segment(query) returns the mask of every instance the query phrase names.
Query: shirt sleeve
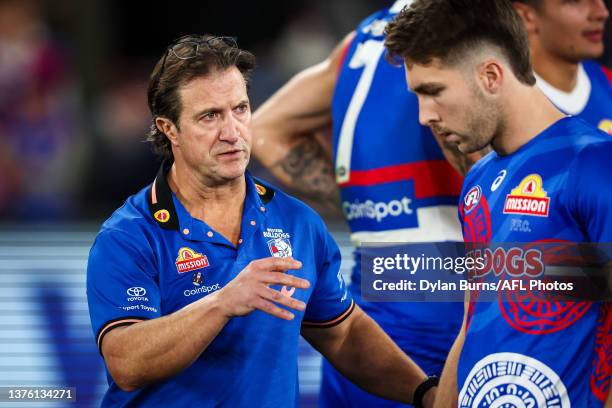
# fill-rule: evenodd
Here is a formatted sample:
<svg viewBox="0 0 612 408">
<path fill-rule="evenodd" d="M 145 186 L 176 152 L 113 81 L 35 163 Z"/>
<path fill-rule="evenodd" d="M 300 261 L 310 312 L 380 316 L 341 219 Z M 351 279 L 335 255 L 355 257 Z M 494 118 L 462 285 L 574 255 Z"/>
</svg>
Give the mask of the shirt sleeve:
<svg viewBox="0 0 612 408">
<path fill-rule="evenodd" d="M 568 197 L 570 211 L 577 220 L 590 242 L 599 243 L 612 243 L 612 184 L 609 179 L 612 172 L 612 143 L 608 142 L 591 144 L 583 149 L 573 163 L 569 171 L 570 175 L 568 179 Z"/>
<path fill-rule="evenodd" d="M 160 298 L 159 287 L 156 281 L 157 269 L 154 263 L 154 254 L 147 241 L 138 238 L 120 230 L 106 230 L 100 231 L 89 254 L 87 273 L 87 295 L 90 317 L 98 347 L 101 351 L 102 338 L 112 329 L 150 319 L 160 317 Z"/>
<path fill-rule="evenodd" d="M 340 250 L 321 219 L 318 216 L 318 228 L 314 243 L 316 250 L 315 255 L 319 261 L 317 267 L 317 281 L 307 306 L 302 324 L 306 327 L 330 327 L 338 324 L 347 318 L 354 309 L 354 302 L 348 290 L 340 271 L 341 257 Z"/>
</svg>

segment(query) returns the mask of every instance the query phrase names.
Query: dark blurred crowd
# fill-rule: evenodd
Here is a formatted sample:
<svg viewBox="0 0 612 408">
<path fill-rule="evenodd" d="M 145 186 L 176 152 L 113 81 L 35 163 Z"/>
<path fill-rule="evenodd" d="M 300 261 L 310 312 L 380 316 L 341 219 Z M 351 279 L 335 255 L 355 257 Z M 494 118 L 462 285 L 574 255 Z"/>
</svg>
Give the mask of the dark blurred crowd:
<svg viewBox="0 0 612 408">
<path fill-rule="evenodd" d="M 338 40 L 367 14 L 392 2 L 373 0 L 298 1 L 292 2 L 274 1 L 246 2 L 242 5 L 202 2 L 196 6 L 189 2 L 159 3 L 173 10 L 162 10 L 147 3 L 94 0 L 82 1 L 0 0 L 0 221 L 55 221 L 81 219 L 104 219 L 128 196 L 134 193 L 151 181 L 159 163 L 143 140 L 150 118 L 146 103 L 147 79 L 155 61 L 173 39 L 189 32 L 211 32 L 217 34 L 238 34 L 240 45 L 254 52 L 259 61 L 250 92 L 254 108 L 296 71 L 323 59 Z M 165 12 L 172 16 L 171 22 L 150 27 Z M 609 66 L 612 59 L 608 51 L 603 62 Z M 262 171 L 254 162 L 255 173 Z"/>
</svg>

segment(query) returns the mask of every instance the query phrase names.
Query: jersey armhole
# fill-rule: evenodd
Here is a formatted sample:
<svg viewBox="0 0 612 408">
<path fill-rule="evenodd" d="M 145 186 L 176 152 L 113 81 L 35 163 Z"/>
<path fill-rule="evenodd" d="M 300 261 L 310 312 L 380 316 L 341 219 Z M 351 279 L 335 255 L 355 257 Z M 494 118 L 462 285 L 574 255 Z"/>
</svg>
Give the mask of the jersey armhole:
<svg viewBox="0 0 612 408">
<path fill-rule="evenodd" d="M 338 65 L 336 68 L 336 77 L 338 77 L 344 65 L 344 63 L 348 54 L 348 52 L 352 45 L 357 35 L 353 35 L 351 39 L 346 44 L 342 50 Z"/>
</svg>

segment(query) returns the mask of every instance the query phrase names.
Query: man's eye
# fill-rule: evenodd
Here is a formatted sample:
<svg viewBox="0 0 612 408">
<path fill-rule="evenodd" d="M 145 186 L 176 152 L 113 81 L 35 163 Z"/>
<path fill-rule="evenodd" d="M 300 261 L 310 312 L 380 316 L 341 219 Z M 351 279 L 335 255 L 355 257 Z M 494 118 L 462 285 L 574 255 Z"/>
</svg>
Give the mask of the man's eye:
<svg viewBox="0 0 612 408">
<path fill-rule="evenodd" d="M 241 113 L 243 113 L 247 111 L 248 109 L 248 105 L 244 104 L 245 105 L 239 105 L 239 106 L 235 108 L 236 112 Z"/>
<path fill-rule="evenodd" d="M 214 112 L 209 112 L 202 115 L 202 119 L 207 120 L 212 120 L 216 118 L 217 114 Z"/>
</svg>

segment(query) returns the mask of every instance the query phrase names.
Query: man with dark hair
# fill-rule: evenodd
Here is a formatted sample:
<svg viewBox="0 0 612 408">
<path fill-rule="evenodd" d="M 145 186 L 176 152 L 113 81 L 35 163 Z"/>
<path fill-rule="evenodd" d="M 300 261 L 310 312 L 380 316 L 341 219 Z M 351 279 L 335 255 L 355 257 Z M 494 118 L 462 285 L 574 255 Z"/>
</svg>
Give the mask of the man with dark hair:
<svg viewBox="0 0 612 408">
<path fill-rule="evenodd" d="M 605 23 L 609 16 L 605 2 L 601 0 L 569 1 L 552 0 L 516 0 L 512 3 L 523 20 L 528 35 L 532 62 L 537 79 L 537 84 L 547 97 L 563 112 L 579 117 L 607 132 L 612 134 L 612 71 L 591 60 L 602 56 L 604 49 L 603 35 Z"/>
<path fill-rule="evenodd" d="M 511 242 L 612 242 L 612 184 L 607 180 L 612 170 L 612 138 L 579 119 L 565 116 L 534 85 L 526 34 L 521 21 L 509 0 L 417 0 L 387 26 L 387 46 L 391 54 L 403 60 L 408 86 L 418 95 L 421 124 L 430 126 L 434 132 L 464 152 L 471 152 L 490 144 L 494 150 L 474 165 L 464 180 L 459 211 L 465 241 L 470 243 Z M 496 302 L 478 302 L 478 292 L 469 293 L 463 327 L 447 359 L 436 402 L 439 407 L 469 407 L 512 406 L 601 407 L 612 402 L 609 396 L 612 318 L 608 303 L 554 301 L 530 292 L 519 295 L 502 289 Z M 513 276 L 523 276 L 528 270 L 512 270 Z M 546 272 L 539 277 L 555 279 Z"/>
<path fill-rule="evenodd" d="M 130 198 L 103 225 L 90 252 L 87 275 L 87 292 L 92 326 L 107 369 L 109 385 L 102 406 L 218 407 L 260 406 L 264 407 L 295 406 L 298 400 L 297 347 L 300 333 L 344 374 L 368 391 L 393 399 L 431 407 L 434 394 L 425 375 L 353 301 L 339 273 L 340 251 L 315 212 L 300 202 L 251 177 L 246 170 L 251 151 L 250 112 L 246 82 L 255 62 L 252 54 L 238 48 L 233 38 L 192 35 L 180 39 L 167 48 L 150 78 L 149 100 L 154 126 L 149 136 L 159 154 L 167 158 L 152 184 Z"/>
</svg>

